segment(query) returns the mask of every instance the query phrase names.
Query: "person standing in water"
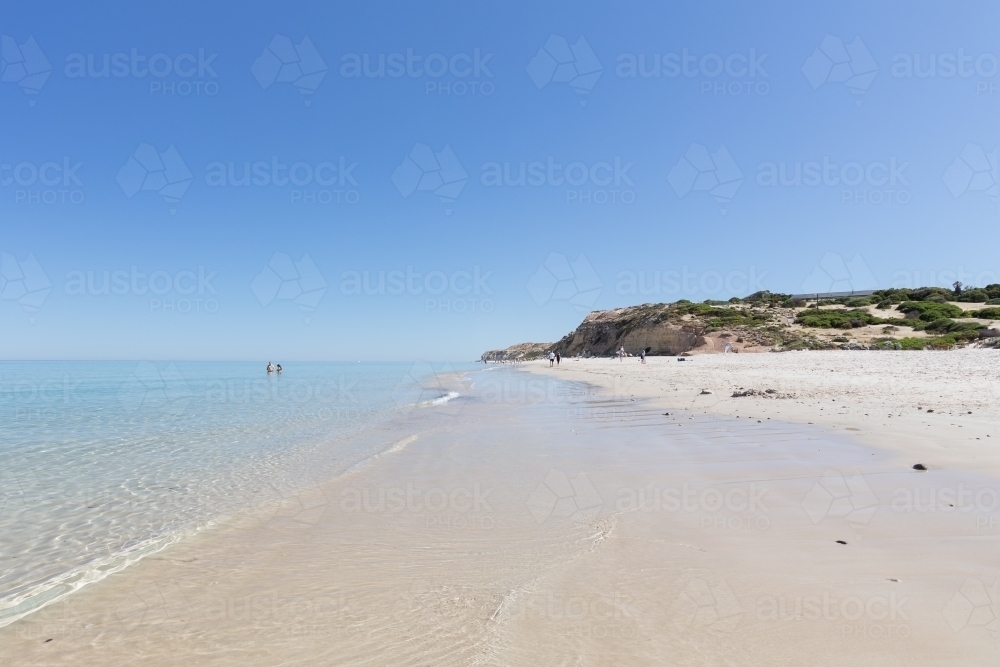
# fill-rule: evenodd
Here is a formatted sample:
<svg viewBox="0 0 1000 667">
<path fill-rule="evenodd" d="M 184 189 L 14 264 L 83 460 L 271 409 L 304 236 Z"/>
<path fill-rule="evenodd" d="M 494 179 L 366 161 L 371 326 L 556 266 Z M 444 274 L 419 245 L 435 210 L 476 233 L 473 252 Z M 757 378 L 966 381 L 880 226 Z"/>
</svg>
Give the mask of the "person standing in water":
<svg viewBox="0 0 1000 667">
<path fill-rule="evenodd" d="M 266 370 L 268 374 L 273 373 L 275 369 L 274 368 L 273 364 L 269 361 L 267 365 Z"/>
<path fill-rule="evenodd" d="M 276 365 L 276 372 L 279 374 L 283 373 L 282 372 L 282 367 L 279 362 L 279 364 Z"/>
</svg>

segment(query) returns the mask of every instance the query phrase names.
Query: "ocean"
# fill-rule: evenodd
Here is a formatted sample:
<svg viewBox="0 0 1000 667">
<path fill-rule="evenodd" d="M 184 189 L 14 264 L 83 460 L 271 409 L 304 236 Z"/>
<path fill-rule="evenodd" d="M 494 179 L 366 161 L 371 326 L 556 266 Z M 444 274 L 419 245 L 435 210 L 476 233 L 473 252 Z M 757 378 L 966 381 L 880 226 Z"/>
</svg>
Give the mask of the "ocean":
<svg viewBox="0 0 1000 667">
<path fill-rule="evenodd" d="M 474 369 L 474 364 L 352 363 L 286 363 L 281 375 L 266 373 L 262 362 L 108 362 L 0 362 L 0 621 L 0 628 L 187 536 L 282 501 L 305 483 L 330 479 L 378 453 L 385 443 L 370 435 L 382 425 L 422 406 L 460 398 L 446 382 L 456 374 Z"/>
</svg>

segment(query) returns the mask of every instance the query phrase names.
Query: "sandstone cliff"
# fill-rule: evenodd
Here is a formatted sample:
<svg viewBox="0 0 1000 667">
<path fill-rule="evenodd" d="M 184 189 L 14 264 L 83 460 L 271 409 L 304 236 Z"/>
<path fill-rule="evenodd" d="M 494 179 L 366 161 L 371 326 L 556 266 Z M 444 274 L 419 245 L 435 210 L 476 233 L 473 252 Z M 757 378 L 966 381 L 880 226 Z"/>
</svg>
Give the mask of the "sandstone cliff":
<svg viewBox="0 0 1000 667">
<path fill-rule="evenodd" d="M 481 361 L 497 362 L 518 360 L 525 361 L 546 356 L 553 347 L 553 343 L 521 343 L 502 350 L 493 350 L 483 353 L 481 357 Z"/>
<path fill-rule="evenodd" d="M 776 316 L 771 305 L 759 303 L 731 305 L 699 304 L 682 301 L 672 304 L 647 304 L 590 313 L 576 329 L 555 343 L 524 343 L 502 350 L 493 350 L 482 354 L 481 361 L 527 360 L 546 356 L 552 350 L 564 356 L 612 356 L 623 345 L 628 354 L 636 355 L 645 350 L 647 355 L 675 355 L 691 352 L 722 352 L 728 342 L 734 350 L 769 347 L 777 341 L 769 326 Z"/>
<path fill-rule="evenodd" d="M 576 329 L 555 344 L 554 348 L 566 356 L 612 356 L 622 345 L 629 354 L 637 354 L 642 350 L 651 355 L 674 355 L 689 351 L 696 346 L 705 332 L 705 325 L 697 321 L 684 322 L 680 320 L 671 321 L 669 306 L 642 306 L 591 312 Z"/>
</svg>

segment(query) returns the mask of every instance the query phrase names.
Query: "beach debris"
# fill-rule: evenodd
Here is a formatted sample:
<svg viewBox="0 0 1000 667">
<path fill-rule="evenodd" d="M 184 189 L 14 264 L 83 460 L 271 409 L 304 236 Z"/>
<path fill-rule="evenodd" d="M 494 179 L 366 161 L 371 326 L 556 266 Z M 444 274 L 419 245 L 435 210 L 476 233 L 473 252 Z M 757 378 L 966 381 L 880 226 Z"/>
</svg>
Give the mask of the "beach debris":
<svg viewBox="0 0 1000 667">
<path fill-rule="evenodd" d="M 663 416 L 669 416 L 670 414 L 669 412 L 665 412 L 664 414 L 663 412 Z"/>
<path fill-rule="evenodd" d="M 837 540 L 836 543 L 844 545 L 845 545 L 849 544 L 845 541 L 841 540 Z"/>
<path fill-rule="evenodd" d="M 677 361 L 684 361 L 687 360 L 683 357 L 679 357 L 678 356 Z"/>
<path fill-rule="evenodd" d="M 713 392 L 709 390 L 703 390 L 699 393 L 702 395 L 709 395 L 713 394 Z"/>
<path fill-rule="evenodd" d="M 778 392 L 777 390 L 771 389 L 760 390 L 756 389 L 745 389 L 741 387 L 738 390 L 734 391 L 731 397 L 735 398 L 740 397 L 780 398 L 782 399 L 795 398 L 794 394 Z"/>
<path fill-rule="evenodd" d="M 915 470 L 920 471 L 925 471 L 928 469 L 923 464 L 919 463 L 916 464 L 911 467 Z"/>
<path fill-rule="evenodd" d="M 929 413 L 933 413 L 934 411 L 934 409 L 929 409 L 925 412 Z"/>
</svg>

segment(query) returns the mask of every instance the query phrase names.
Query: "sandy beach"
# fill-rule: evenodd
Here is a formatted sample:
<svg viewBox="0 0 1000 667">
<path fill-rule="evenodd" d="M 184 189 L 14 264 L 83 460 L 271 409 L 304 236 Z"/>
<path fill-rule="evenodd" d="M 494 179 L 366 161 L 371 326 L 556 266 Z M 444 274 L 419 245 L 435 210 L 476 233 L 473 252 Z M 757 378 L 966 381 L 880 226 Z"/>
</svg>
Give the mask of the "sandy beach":
<svg viewBox="0 0 1000 667">
<path fill-rule="evenodd" d="M 515 368 L 500 365 L 449 379 L 462 398 L 414 411 L 371 434 L 382 453 L 333 479 L 304 479 L 297 492 L 187 540 L 0 630 L 0 663 L 12 665 L 646 665 L 993 665 L 1000 657 L 1000 565 L 1000 472 L 996 351 L 940 353 L 816 352 L 676 358 L 564 360 L 558 369 L 538 361 Z M 740 390 L 758 390 L 769 398 L 731 396 Z"/>
<path fill-rule="evenodd" d="M 533 362 L 524 366 L 532 371 L 594 383 L 622 401 L 638 397 L 652 399 L 656 405 L 686 409 L 694 413 L 812 424 L 834 431 L 847 431 L 860 442 L 899 455 L 901 464 L 922 462 L 928 466 L 982 473 L 1000 480 L 1000 432 L 1000 351 L 968 349 L 941 353 L 924 351 L 901 355 L 869 351 L 837 351 L 743 354 L 698 354 L 687 357 L 650 357 L 644 366 L 636 357 L 620 361 L 608 359 L 565 359 L 558 369 L 547 369 L 547 362 Z M 733 397 L 749 390 L 751 395 Z"/>
</svg>

